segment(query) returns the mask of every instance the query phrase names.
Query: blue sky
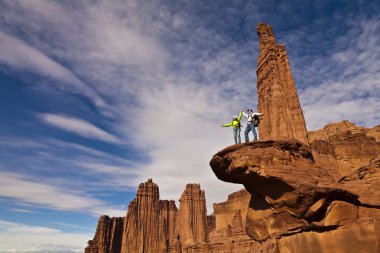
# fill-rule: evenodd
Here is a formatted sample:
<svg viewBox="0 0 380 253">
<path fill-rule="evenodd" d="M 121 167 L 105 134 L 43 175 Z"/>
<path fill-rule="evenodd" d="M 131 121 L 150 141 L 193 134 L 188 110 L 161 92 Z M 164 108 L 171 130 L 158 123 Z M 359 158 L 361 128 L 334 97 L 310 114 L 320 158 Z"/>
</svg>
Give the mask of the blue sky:
<svg viewBox="0 0 380 253">
<path fill-rule="evenodd" d="M 242 108 L 257 108 L 256 71 L 258 52 L 257 23 L 261 21 L 272 25 L 278 41 L 286 46 L 307 124 L 308 131 L 318 129 L 329 123 L 347 119 L 362 126 L 371 127 L 380 123 L 380 38 L 379 1 L 332 1 L 328 0 L 308 1 L 200 1 L 196 0 L 150 1 L 89 1 L 1 0 L 0 6 L 0 252 L 82 252 L 88 240 L 93 236 L 99 215 L 123 216 L 139 184 L 150 178 L 159 185 L 161 197 L 177 200 L 188 182 L 200 183 L 206 194 L 209 213 L 214 202 L 224 201 L 228 194 L 243 187 L 221 182 L 213 175 L 208 163 L 214 153 L 233 142 L 231 130 L 219 128 Z"/>
</svg>

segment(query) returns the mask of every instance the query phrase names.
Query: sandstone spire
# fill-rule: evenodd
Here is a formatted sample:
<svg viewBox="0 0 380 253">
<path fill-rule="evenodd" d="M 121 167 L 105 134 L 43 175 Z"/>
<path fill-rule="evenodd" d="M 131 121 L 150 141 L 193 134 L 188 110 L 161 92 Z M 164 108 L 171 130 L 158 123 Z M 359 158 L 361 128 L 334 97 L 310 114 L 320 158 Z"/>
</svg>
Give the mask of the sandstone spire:
<svg viewBox="0 0 380 253">
<path fill-rule="evenodd" d="M 295 83 L 293 79 L 287 54 L 284 45 L 278 45 L 271 27 L 267 24 L 259 23 L 257 27 L 257 31 L 260 43 L 260 54 L 258 59 L 257 70 L 258 111 L 265 114 L 260 123 L 260 135 L 263 139 L 286 138 L 294 138 L 308 145 L 307 131 L 304 116 L 299 101 Z"/>
<path fill-rule="evenodd" d="M 90 253 L 97 252 L 101 253 L 106 252 L 120 252 L 121 248 L 121 241 L 123 230 L 123 218 L 117 217 L 111 218 L 107 216 L 103 215 L 99 219 L 94 239 L 89 241 L 84 253 Z"/>
<path fill-rule="evenodd" d="M 203 243 L 207 241 L 207 215 L 205 195 L 204 191 L 201 189 L 199 184 L 187 184 L 186 188 L 181 197 L 180 201 L 180 205 L 177 218 L 177 229 L 179 236 L 180 241 L 185 244 Z"/>
<path fill-rule="evenodd" d="M 158 186 L 149 179 L 148 182 L 142 183 L 139 186 L 135 199 L 128 205 L 128 212 L 125 220 L 122 252 L 154 252 L 151 250 L 159 247 L 159 230 L 157 224 L 159 217 L 160 210 L 159 209 L 160 205 L 159 200 L 159 193 Z"/>
</svg>

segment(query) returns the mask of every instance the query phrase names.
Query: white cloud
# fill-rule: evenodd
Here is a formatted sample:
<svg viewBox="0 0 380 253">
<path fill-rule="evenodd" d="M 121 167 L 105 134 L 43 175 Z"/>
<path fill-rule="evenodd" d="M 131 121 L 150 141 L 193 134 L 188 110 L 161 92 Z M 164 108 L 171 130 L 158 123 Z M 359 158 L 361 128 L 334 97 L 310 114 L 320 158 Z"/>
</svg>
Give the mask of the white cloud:
<svg viewBox="0 0 380 253">
<path fill-rule="evenodd" d="M 22 253 L 31 252 L 35 253 L 44 252 L 63 252 L 67 253 L 74 252 L 83 252 L 87 242 L 94 235 L 82 233 L 66 233 L 59 230 L 46 227 L 26 225 L 24 224 L 0 220 L 0 251 L 6 253 Z"/>
<path fill-rule="evenodd" d="M 136 176 L 138 169 L 147 162 L 141 158 L 141 154 L 138 154 L 139 158 L 134 158 L 125 159 L 122 155 L 111 154 L 108 150 L 102 151 L 75 143 L 69 142 L 47 137 L 39 139 L 38 143 L 32 139 L 9 136 L 5 138 L 0 138 L 0 149 L 2 156 L 2 163 L 0 166 L 0 170 L 9 171 L 15 171 L 28 174 L 33 170 L 33 178 L 38 182 L 38 178 L 42 177 L 44 181 L 49 180 L 50 185 L 58 185 L 62 188 L 67 187 L 72 188 L 74 185 L 77 192 L 82 192 L 80 195 L 87 193 L 94 194 L 104 193 L 108 194 L 113 191 L 127 191 L 126 195 L 129 196 L 129 192 L 135 191 L 136 185 L 132 178 Z M 69 176 L 61 177 L 65 174 L 69 172 Z"/>
<path fill-rule="evenodd" d="M 73 85 L 83 85 L 81 81 L 76 78 L 71 72 L 36 49 L 28 45 L 24 42 L 19 39 L 0 31 L 0 41 L 2 48 L 0 55 L 0 60 L 4 63 L 21 69 L 41 74 L 58 79 L 63 79 L 67 82 Z"/>
<path fill-rule="evenodd" d="M 85 212 L 97 215 L 111 213 L 124 213 L 124 210 L 121 211 L 111 210 L 115 208 L 106 205 L 103 201 L 91 197 L 83 196 L 83 192 L 76 192 L 69 187 L 61 188 L 47 183 L 28 180 L 20 174 L 0 171 L 0 196 L 4 198 L 8 198 L 21 203 L 31 204 L 36 207 L 41 207 L 59 210 L 63 210 Z"/>
<path fill-rule="evenodd" d="M 88 138 L 100 140 L 113 143 L 120 143 L 120 140 L 115 136 L 88 122 L 81 119 L 76 118 L 62 115 L 58 115 L 54 114 L 45 113 L 43 114 L 39 114 L 40 118 L 46 123 L 53 126 L 78 135 Z"/>
<path fill-rule="evenodd" d="M 300 97 L 309 131 L 321 128 L 329 123 L 347 119 L 361 125 L 369 127 L 379 124 L 380 120 L 380 116 L 377 111 L 380 106 L 380 83 L 379 85 L 380 75 L 379 69 L 380 63 L 380 40 L 374 35 L 380 26 L 380 21 L 372 19 L 364 19 L 360 16 L 355 22 L 350 20 L 351 30 L 335 39 L 340 42 L 348 41 L 350 45 L 346 46 L 339 44 L 329 49 L 329 56 L 324 58 L 320 57 L 315 60 L 311 65 L 305 65 L 304 70 L 305 73 L 314 73 L 309 77 L 318 81 L 315 85 L 308 86 L 300 91 Z M 326 70 L 329 70 L 329 76 L 322 72 Z M 320 80 L 320 75 L 327 77 L 323 80 Z"/>
<path fill-rule="evenodd" d="M 2 49 L 0 52 L 0 62 L 21 71 L 25 71 L 37 74 L 60 81 L 68 86 L 72 92 L 74 91 L 82 93 L 92 99 L 96 105 L 102 108 L 106 106 L 103 100 L 98 95 L 79 79 L 69 70 L 57 62 L 50 58 L 45 54 L 37 49 L 29 45 L 23 41 L 17 38 L 0 31 L 0 42 Z"/>
<path fill-rule="evenodd" d="M 17 208 L 13 208 L 9 210 L 13 212 L 26 213 L 38 213 L 38 212 L 26 209 Z"/>
<path fill-rule="evenodd" d="M 231 192 L 242 189 L 241 185 L 228 184 L 218 180 L 208 165 L 211 158 L 217 151 L 233 143 L 232 129 L 221 128 L 220 125 L 230 120 L 232 115 L 228 115 L 224 104 L 218 99 L 214 100 L 212 91 L 188 84 L 187 88 L 170 85 L 163 89 L 141 94 L 141 98 L 145 101 L 145 106 L 133 116 L 139 123 L 139 127 L 133 130 L 134 134 L 132 142 L 147 150 L 150 155 L 150 163 L 137 172 L 141 175 L 135 178 L 136 185 L 150 177 L 160 186 L 160 198 L 179 199 L 187 183 L 199 183 L 206 193 L 208 210 L 212 212 L 212 203 L 224 201 Z M 233 99 L 227 102 L 235 102 L 240 104 L 234 106 L 234 110 L 239 110 L 243 105 Z M 153 99 L 155 97 L 164 99 Z M 158 122 L 153 124 L 150 122 Z"/>
<path fill-rule="evenodd" d="M 77 162 L 77 165 L 81 167 L 97 173 L 108 175 L 113 175 L 111 176 L 119 177 L 123 176 L 125 177 L 133 175 L 137 175 L 135 171 L 131 171 L 124 167 L 107 164 L 93 163 Z"/>
<path fill-rule="evenodd" d="M 0 172 L 0 195 L 3 197 L 18 199 L 28 203 L 32 203 L 50 207 L 54 209 L 69 210 L 83 210 L 89 207 L 102 204 L 102 201 L 73 194 L 48 184 L 29 181 L 24 178 L 19 174 L 6 172 Z"/>
</svg>

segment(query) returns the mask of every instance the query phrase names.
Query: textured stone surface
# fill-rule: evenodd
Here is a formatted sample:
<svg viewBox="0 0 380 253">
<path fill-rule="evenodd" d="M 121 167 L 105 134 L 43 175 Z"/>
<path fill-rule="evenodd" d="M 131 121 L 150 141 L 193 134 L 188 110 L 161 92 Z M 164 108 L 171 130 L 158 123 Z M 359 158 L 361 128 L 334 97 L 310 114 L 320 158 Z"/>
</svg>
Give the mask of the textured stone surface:
<svg viewBox="0 0 380 253">
<path fill-rule="evenodd" d="M 355 194 L 359 196 L 358 200 L 364 205 L 369 206 L 380 207 L 380 162 L 380 158 L 371 162 L 371 163 L 356 170 L 350 174 L 340 179 L 339 182 L 344 188 L 348 189 Z"/>
<path fill-rule="evenodd" d="M 329 124 L 322 129 L 315 131 L 310 131 L 309 136 L 310 146 L 313 150 L 315 158 L 328 165 L 337 168 L 338 176 L 341 177 L 351 173 L 358 168 L 367 164 L 375 159 L 380 158 L 380 125 L 370 128 L 358 126 L 348 121 L 343 121 L 341 122 Z"/>
<path fill-rule="evenodd" d="M 261 122 L 259 128 L 261 139 L 292 138 L 296 139 L 308 145 L 306 125 L 300 104 L 294 80 L 292 75 L 286 50 L 284 45 L 278 45 L 271 27 L 266 24 L 260 23 L 257 27 L 257 31 L 260 43 L 260 53 L 256 70 L 257 76 L 258 106 L 258 111 L 265 114 L 261 118 Z"/>
<path fill-rule="evenodd" d="M 159 198 L 158 187 L 150 180 L 144 184 L 140 184 L 137 193 L 136 198 L 128 205 L 128 213 L 125 221 L 122 252 L 142 252 L 146 249 L 153 248 L 158 248 L 158 227 L 153 225 L 158 221 L 159 213 Z M 149 233 L 144 232 L 149 230 Z"/>
<path fill-rule="evenodd" d="M 198 243 L 205 243 L 207 240 L 207 215 L 205 195 L 204 191 L 200 189 L 200 184 L 187 184 L 185 190 L 182 195 L 180 199 L 180 206 L 179 211 L 177 217 L 176 226 L 181 243 L 186 245 Z"/>
<path fill-rule="evenodd" d="M 380 160 L 375 160 L 371 164 L 362 167 L 338 181 L 319 162 L 314 160 L 309 147 L 295 140 L 278 140 L 276 141 L 262 141 L 231 146 L 217 153 L 210 162 L 211 167 L 218 178 L 224 181 L 243 184 L 251 195 L 251 199 L 246 218 L 246 231 L 253 239 L 267 243 L 267 248 L 259 248 L 265 252 L 378 252 L 380 243 L 379 229 L 380 217 Z"/>
<path fill-rule="evenodd" d="M 110 218 L 107 216 L 101 216 L 98 222 L 96 233 L 93 240 L 90 240 L 85 250 L 85 253 L 99 252 L 121 252 L 121 238 L 123 231 L 123 226 L 124 218 Z"/>
<path fill-rule="evenodd" d="M 150 252 L 167 253 L 198 252 L 196 253 L 209 252 L 229 253 L 236 252 L 251 252 L 259 244 L 246 234 L 244 222 L 251 194 L 244 190 L 231 194 L 226 202 L 214 204 L 215 210 L 214 214 L 207 216 L 205 193 L 201 189 L 199 184 L 188 184 L 181 196 L 179 210 L 176 206 L 174 201 L 160 200 L 158 187 L 150 178 L 147 182 L 139 185 L 135 199 L 129 205 L 126 217 L 112 218 L 105 216 L 100 217 L 94 239 L 89 241 L 85 253 L 132 252 L 143 253 Z"/>
<path fill-rule="evenodd" d="M 208 217 L 212 217 L 213 222 L 209 222 L 209 241 L 213 243 L 217 242 L 222 243 L 229 238 L 239 236 L 245 236 L 247 240 L 249 238 L 245 232 L 245 217 L 248 209 L 248 205 L 250 200 L 250 195 L 247 191 L 243 189 L 243 190 L 233 193 L 229 195 L 227 201 L 219 203 L 213 205 L 214 211 L 212 215 Z"/>
</svg>

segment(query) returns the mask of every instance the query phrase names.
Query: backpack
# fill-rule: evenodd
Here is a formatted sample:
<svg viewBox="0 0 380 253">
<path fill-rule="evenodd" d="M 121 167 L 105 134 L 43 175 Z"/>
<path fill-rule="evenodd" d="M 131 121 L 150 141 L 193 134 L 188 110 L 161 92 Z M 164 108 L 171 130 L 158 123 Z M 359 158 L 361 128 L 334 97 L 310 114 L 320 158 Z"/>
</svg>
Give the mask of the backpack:
<svg viewBox="0 0 380 253">
<path fill-rule="evenodd" d="M 236 119 L 236 120 L 238 123 L 239 124 L 235 127 L 239 127 L 240 128 L 242 126 L 240 122 L 240 120 Z M 234 121 L 234 120 L 233 119 L 233 121 Z"/>
<path fill-rule="evenodd" d="M 260 122 L 260 120 L 258 116 L 258 115 L 255 114 L 253 117 L 253 123 L 255 127 L 258 127 Z"/>
</svg>

